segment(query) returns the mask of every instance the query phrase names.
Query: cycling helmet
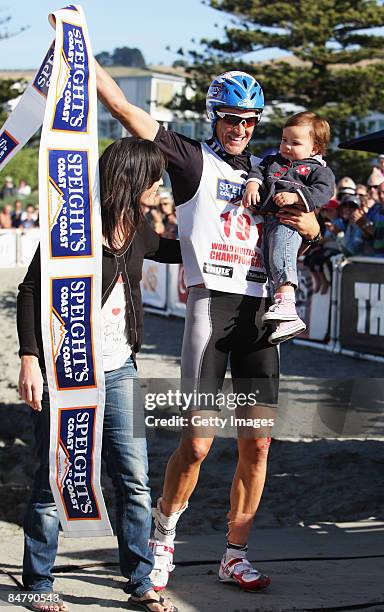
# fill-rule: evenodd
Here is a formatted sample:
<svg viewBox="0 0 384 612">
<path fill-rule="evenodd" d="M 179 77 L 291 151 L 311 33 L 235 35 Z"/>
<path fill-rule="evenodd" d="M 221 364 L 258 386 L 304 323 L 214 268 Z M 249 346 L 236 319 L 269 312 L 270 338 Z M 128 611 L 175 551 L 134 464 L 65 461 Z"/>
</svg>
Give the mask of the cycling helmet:
<svg viewBox="0 0 384 612">
<path fill-rule="evenodd" d="M 242 71 L 230 71 L 222 74 L 214 78 L 208 90 L 206 98 L 206 108 L 208 117 L 213 127 L 217 119 L 216 112 L 218 108 L 227 106 L 244 110 L 259 110 L 260 114 L 259 121 L 264 107 L 264 98 L 263 91 L 259 83 L 250 75 Z"/>
</svg>

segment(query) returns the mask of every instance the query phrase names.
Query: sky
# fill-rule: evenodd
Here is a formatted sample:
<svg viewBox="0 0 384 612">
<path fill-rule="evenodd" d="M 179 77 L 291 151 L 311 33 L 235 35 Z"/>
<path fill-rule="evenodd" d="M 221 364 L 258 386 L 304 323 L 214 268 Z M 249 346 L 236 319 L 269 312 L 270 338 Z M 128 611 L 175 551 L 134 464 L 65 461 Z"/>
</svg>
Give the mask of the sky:
<svg viewBox="0 0 384 612">
<path fill-rule="evenodd" d="M 193 37 L 197 42 L 204 37 L 212 38 L 218 36 L 223 30 L 225 24 L 229 24 L 229 17 L 206 6 L 199 0 L 82 0 L 81 4 L 86 16 L 94 54 L 104 51 L 112 52 L 115 47 L 138 47 L 142 52 L 147 64 L 160 64 L 171 65 L 177 57 L 176 52 L 178 48 L 191 49 Z M 8 28 L 11 32 L 23 26 L 30 26 L 27 30 L 14 37 L 0 40 L 0 70 L 9 69 L 37 69 L 53 36 L 53 31 L 48 23 L 47 17 L 50 12 L 65 5 L 63 0 L 39 0 L 35 2 L 28 0 L 0 0 L 0 18 L 10 14 L 12 18 Z M 169 44 L 174 53 L 165 50 Z"/>
</svg>

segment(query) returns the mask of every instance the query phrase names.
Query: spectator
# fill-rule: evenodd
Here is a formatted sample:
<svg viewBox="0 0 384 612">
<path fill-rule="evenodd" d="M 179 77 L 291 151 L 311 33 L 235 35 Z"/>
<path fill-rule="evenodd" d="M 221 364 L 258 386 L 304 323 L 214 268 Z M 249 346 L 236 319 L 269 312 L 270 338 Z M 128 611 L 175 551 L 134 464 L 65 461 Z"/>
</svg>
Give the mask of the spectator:
<svg viewBox="0 0 384 612">
<path fill-rule="evenodd" d="M 176 216 L 175 212 L 170 213 L 166 218 L 165 230 L 163 234 L 163 237 L 170 239 L 177 239 L 178 237 L 178 229 Z"/>
<path fill-rule="evenodd" d="M 344 195 L 354 195 L 356 192 L 356 184 L 351 177 L 345 177 L 341 178 L 337 184 L 336 191 L 336 196 L 339 203 Z"/>
<path fill-rule="evenodd" d="M 361 184 L 357 184 L 356 187 L 356 195 L 359 197 L 361 205 L 362 208 L 368 210 L 369 206 L 368 201 L 369 196 L 368 195 L 368 189 L 366 185 Z"/>
<path fill-rule="evenodd" d="M 14 206 L 14 211 L 13 211 L 11 216 L 12 222 L 12 227 L 15 228 L 19 228 L 21 223 L 21 219 L 23 212 L 22 207 L 22 203 L 20 200 L 16 200 Z"/>
<path fill-rule="evenodd" d="M 10 205 L 4 205 L 1 210 L 0 213 L 0 228 L 3 229 L 8 229 L 12 228 L 12 219 L 11 217 L 12 209 Z"/>
<path fill-rule="evenodd" d="M 20 179 L 19 186 L 17 190 L 17 194 L 19 198 L 23 199 L 31 194 L 31 188 L 24 179 Z"/>
<path fill-rule="evenodd" d="M 361 210 L 356 211 L 353 217 L 355 223 L 357 223 L 370 243 L 372 250 L 372 255 L 376 257 L 384 257 L 384 182 L 382 182 L 378 189 L 378 201 L 370 208 L 366 214 Z"/>
<path fill-rule="evenodd" d="M 168 191 L 164 191 L 159 194 L 159 202 L 162 213 L 166 216 L 173 213 L 175 210 L 174 202 L 170 192 Z"/>
<path fill-rule="evenodd" d="M 341 252 L 341 247 L 339 239 L 344 235 L 345 223 L 339 216 L 339 202 L 335 199 L 331 199 L 328 203 L 321 208 L 319 212 L 319 222 L 322 226 L 322 218 L 325 220 L 322 231 L 323 237 L 320 244 L 314 246 L 305 254 L 304 264 L 310 268 L 314 282 L 313 289 L 314 293 L 320 292 L 322 295 L 327 292 L 330 285 L 332 274 L 332 265 L 330 259 L 333 256 Z"/>
<path fill-rule="evenodd" d="M 8 197 L 16 195 L 15 194 L 15 188 L 12 177 L 10 176 L 6 176 L 5 179 L 0 195 L 1 199 L 4 199 Z"/>
<path fill-rule="evenodd" d="M 147 219 L 152 227 L 158 235 L 163 235 L 165 230 L 165 226 L 163 220 L 163 215 L 158 207 L 152 207 L 148 215 L 147 214 Z"/>
<path fill-rule="evenodd" d="M 375 204 L 378 200 L 378 189 L 382 182 L 383 182 L 384 178 L 381 172 L 377 168 L 373 168 L 373 169 L 367 181 L 368 189 L 368 206 L 369 208 Z"/>
<path fill-rule="evenodd" d="M 343 210 L 343 216 L 347 223 L 343 238 L 342 238 L 341 243 L 344 253 L 348 256 L 359 255 L 364 253 L 366 240 L 364 233 L 357 223 L 357 219 L 358 215 L 354 214 L 363 209 L 360 199 L 357 195 L 345 195 L 340 205 Z"/>
<path fill-rule="evenodd" d="M 20 226 L 24 229 L 29 229 L 34 228 L 38 226 L 38 215 L 33 204 L 28 204 L 25 211 L 22 213 L 21 218 Z"/>
</svg>

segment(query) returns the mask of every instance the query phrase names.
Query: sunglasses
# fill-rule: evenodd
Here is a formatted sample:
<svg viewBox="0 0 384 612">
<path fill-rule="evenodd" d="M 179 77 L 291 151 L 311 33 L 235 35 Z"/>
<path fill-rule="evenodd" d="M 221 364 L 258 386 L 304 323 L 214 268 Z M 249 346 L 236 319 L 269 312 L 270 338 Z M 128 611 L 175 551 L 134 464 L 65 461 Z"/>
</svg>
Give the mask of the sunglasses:
<svg viewBox="0 0 384 612">
<path fill-rule="evenodd" d="M 261 116 L 261 112 L 259 112 L 254 116 L 245 118 L 239 115 L 227 114 L 223 112 L 216 111 L 218 117 L 224 121 L 228 125 L 232 126 L 232 127 L 240 125 L 244 125 L 245 128 L 253 127 L 259 123 Z"/>
</svg>

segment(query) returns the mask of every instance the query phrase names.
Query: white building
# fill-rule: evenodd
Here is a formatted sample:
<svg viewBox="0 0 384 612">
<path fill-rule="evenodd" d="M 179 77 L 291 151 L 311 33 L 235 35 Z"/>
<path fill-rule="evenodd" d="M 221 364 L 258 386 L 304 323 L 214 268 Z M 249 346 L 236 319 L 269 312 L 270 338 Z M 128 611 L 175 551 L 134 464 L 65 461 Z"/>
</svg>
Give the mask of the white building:
<svg viewBox="0 0 384 612">
<path fill-rule="evenodd" d="M 106 69 L 118 84 L 130 102 L 146 111 L 155 119 L 162 124 L 188 136 L 200 140 L 206 138 L 210 128 L 209 122 L 201 119 L 196 113 L 189 111 L 181 113 L 167 108 L 168 103 L 177 96 L 186 93 L 186 80 L 184 74 L 179 70 L 166 67 L 152 67 L 148 69 L 141 69 L 115 66 Z M 99 137 L 115 139 L 124 136 L 126 132 L 119 122 L 110 115 L 103 105 L 99 102 L 98 107 L 99 129 Z"/>
<path fill-rule="evenodd" d="M 167 108 L 167 104 L 175 97 L 184 93 L 188 94 L 185 75 L 180 69 L 162 66 L 155 66 L 144 69 L 116 66 L 105 68 L 119 85 L 129 101 L 133 104 L 145 110 L 155 119 L 164 125 L 192 138 L 203 140 L 210 136 L 210 125 L 208 121 L 199 117 L 197 113 L 191 111 L 177 112 Z M 99 138 L 117 139 L 127 134 L 117 119 L 116 121 L 99 101 L 98 112 Z M 0 71 L 0 79 L 8 79 L 31 82 L 35 74 L 33 70 L 15 71 Z M 13 110 L 19 98 L 16 98 L 9 103 L 9 110 Z"/>
</svg>

